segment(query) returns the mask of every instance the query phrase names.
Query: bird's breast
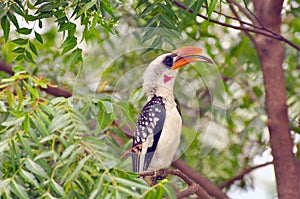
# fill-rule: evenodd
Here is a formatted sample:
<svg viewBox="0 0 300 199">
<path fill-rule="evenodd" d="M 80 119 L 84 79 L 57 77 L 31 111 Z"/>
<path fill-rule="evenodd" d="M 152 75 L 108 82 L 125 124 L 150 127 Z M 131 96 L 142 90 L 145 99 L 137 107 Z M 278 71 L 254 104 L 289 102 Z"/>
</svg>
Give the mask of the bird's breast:
<svg viewBox="0 0 300 199">
<path fill-rule="evenodd" d="M 174 106 L 170 107 L 166 106 L 166 116 L 162 132 L 160 138 L 158 142 L 157 147 L 152 160 L 149 166 L 150 171 L 151 170 L 155 169 L 159 169 L 167 167 L 171 164 L 175 154 L 180 142 L 180 138 L 182 125 L 182 120 L 180 115 L 176 107 L 177 106 Z"/>
</svg>

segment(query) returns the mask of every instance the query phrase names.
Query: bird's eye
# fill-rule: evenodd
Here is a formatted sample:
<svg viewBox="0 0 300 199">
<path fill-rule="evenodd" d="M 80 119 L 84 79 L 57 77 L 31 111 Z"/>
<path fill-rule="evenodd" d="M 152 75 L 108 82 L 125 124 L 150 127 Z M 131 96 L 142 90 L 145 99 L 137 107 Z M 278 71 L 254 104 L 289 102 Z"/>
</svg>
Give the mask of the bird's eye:
<svg viewBox="0 0 300 199">
<path fill-rule="evenodd" d="M 164 64 L 170 68 L 173 66 L 173 57 L 171 56 L 167 56 L 163 61 Z"/>
</svg>

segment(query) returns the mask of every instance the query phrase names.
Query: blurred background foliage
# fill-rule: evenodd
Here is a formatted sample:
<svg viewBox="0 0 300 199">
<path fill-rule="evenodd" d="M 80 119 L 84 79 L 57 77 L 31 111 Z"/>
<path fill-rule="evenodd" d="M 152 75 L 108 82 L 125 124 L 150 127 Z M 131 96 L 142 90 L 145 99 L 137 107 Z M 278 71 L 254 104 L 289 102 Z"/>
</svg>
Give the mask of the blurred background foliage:
<svg viewBox="0 0 300 199">
<path fill-rule="evenodd" d="M 130 161 L 128 150 L 132 146 L 128 134 L 132 133 L 139 113 L 145 101 L 145 97 L 141 90 L 143 72 L 149 62 L 162 53 L 187 45 L 202 46 L 215 62 L 215 66 L 197 64 L 183 68 L 175 84 L 175 92 L 181 103 L 184 123 L 182 141 L 178 156 L 218 186 L 255 164 L 254 159 L 264 153 L 270 153 L 265 113 L 263 80 L 258 58 L 253 44 L 244 32 L 223 27 L 202 19 L 196 13 L 200 13 L 212 19 L 236 25 L 238 24 L 219 14 L 232 15 L 226 2 L 214 0 L 192 1 L 180 2 L 193 11 L 191 14 L 175 5 L 173 1 L 110 1 L 106 0 L 54 1 L 19 1 L 1 1 L 0 6 L 1 28 L 0 59 L 13 66 L 14 76 L 0 72 L 1 83 L 0 88 L 0 155 L 0 194 L 5 198 L 17 197 L 22 198 L 36 197 L 45 198 L 103 198 L 146 197 L 150 198 L 175 197 L 175 193 L 169 182 L 179 190 L 183 190 L 187 186 L 177 178 L 172 177 L 149 189 L 135 174 L 130 172 Z M 300 73 L 300 52 L 284 44 L 286 56 L 283 66 L 285 73 L 288 98 L 289 116 L 296 150 L 299 145 Z M 300 46 L 300 0 L 286 0 L 282 14 L 282 35 Z M 74 95 L 70 98 L 56 97 L 39 90 L 49 85 L 57 85 L 68 89 Z M 235 183 L 235 188 L 246 189 L 253 187 L 252 175 L 248 175 Z M 242 5 L 246 4 L 252 10 L 251 1 L 238 1 Z"/>
</svg>

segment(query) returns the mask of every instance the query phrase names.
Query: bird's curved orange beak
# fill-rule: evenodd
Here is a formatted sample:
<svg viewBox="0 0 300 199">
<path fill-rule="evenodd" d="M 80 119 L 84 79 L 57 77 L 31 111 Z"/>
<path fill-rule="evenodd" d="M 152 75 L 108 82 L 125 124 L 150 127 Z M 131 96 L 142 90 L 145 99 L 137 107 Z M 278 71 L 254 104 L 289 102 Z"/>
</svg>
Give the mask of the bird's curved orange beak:
<svg viewBox="0 0 300 199">
<path fill-rule="evenodd" d="M 184 47 L 179 48 L 172 52 L 176 54 L 176 57 L 174 63 L 172 67 L 172 70 L 174 70 L 189 63 L 194 62 L 204 62 L 208 63 L 213 64 L 213 62 L 208 56 L 204 55 L 203 50 L 197 47 L 190 46 Z"/>
</svg>

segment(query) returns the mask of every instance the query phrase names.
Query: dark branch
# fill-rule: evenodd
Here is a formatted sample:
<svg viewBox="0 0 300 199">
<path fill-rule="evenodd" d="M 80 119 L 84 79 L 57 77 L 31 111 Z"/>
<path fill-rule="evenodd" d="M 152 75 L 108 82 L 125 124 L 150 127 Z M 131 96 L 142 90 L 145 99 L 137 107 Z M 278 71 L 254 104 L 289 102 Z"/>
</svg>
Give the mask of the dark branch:
<svg viewBox="0 0 300 199">
<path fill-rule="evenodd" d="M 182 160 L 178 159 L 172 163 L 172 166 L 178 169 L 184 173 L 185 175 L 198 184 L 210 195 L 218 199 L 223 199 L 230 198 L 224 193 L 223 193 L 221 189 L 211 182 L 205 177 L 193 169 L 188 165 L 184 162 Z"/>
<path fill-rule="evenodd" d="M 177 199 L 187 198 L 187 197 L 192 195 L 195 194 L 200 198 L 203 199 L 212 199 L 212 197 L 210 197 L 198 184 L 194 184 L 190 186 L 187 189 L 177 193 L 176 195 Z"/>
<path fill-rule="evenodd" d="M 54 96 L 59 97 L 65 97 L 67 98 L 72 96 L 72 93 L 63 88 L 54 86 L 52 85 L 47 85 L 47 88 L 39 88 L 42 90 Z M 12 76 L 14 73 L 11 66 L 4 62 L 5 61 L 0 60 L 0 71 L 3 71 L 8 74 Z"/>
<path fill-rule="evenodd" d="M 166 169 L 162 169 L 155 172 L 156 171 L 149 171 L 143 172 L 139 174 L 142 177 L 150 176 L 154 176 L 161 175 L 157 173 L 164 173 L 163 175 L 167 176 L 169 174 L 177 176 L 187 183 L 189 186 L 187 189 L 177 193 L 176 195 L 178 199 L 184 198 L 192 195 L 195 194 L 200 198 L 203 199 L 212 199 L 212 197 L 198 184 L 196 184 L 187 177 L 184 173 L 177 169 L 176 170 Z"/>
<path fill-rule="evenodd" d="M 235 8 L 233 5 L 234 4 L 229 3 L 231 2 L 231 0 L 227 0 L 227 1 L 229 4 L 229 6 L 232 12 L 237 19 L 237 21 L 239 21 L 241 27 L 244 27 L 244 25 L 242 22 L 241 24 L 242 20 L 241 21 L 240 17 Z M 256 43 L 254 37 L 247 31 L 245 31 L 245 34 L 249 37 L 252 42 L 253 43 L 255 44 Z"/>
<path fill-rule="evenodd" d="M 222 189 L 226 187 L 228 187 L 236 181 L 239 180 L 243 179 L 244 176 L 256 169 L 267 166 L 268 165 L 273 164 L 273 162 L 266 162 L 268 163 L 261 164 L 247 169 L 242 172 L 242 173 L 235 177 L 227 181 L 218 187 L 220 187 Z"/>
<path fill-rule="evenodd" d="M 13 74 L 14 76 L 14 73 L 11 66 L 4 62 L 5 61 L 0 60 L 0 70 L 3 71 L 8 74 L 12 76 Z"/>
</svg>

